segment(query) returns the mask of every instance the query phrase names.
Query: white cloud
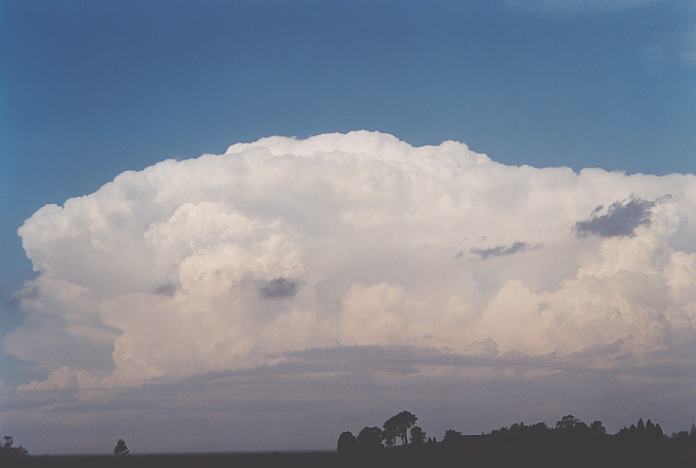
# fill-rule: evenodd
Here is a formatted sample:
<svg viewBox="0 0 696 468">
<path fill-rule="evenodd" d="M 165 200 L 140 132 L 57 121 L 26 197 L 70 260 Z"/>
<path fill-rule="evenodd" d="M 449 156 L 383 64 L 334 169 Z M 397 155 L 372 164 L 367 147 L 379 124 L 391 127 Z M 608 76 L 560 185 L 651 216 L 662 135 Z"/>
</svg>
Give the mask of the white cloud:
<svg viewBox="0 0 696 468">
<path fill-rule="evenodd" d="M 34 380 L 27 384 L 21 385 L 17 388 L 20 392 L 43 391 L 70 390 L 93 387 L 97 386 L 99 382 L 93 375 L 86 371 L 78 369 L 73 369 L 67 366 L 62 366 L 49 374 L 45 380 Z"/>
<path fill-rule="evenodd" d="M 35 360 L 52 373 L 46 382 L 30 382 L 24 389 L 135 385 L 154 378 L 178 377 L 254 367 L 286 352 L 341 345 L 410 345 L 470 352 L 572 355 L 592 348 L 616 345 L 630 363 L 644 362 L 654 353 L 665 353 L 693 342 L 696 324 L 696 223 L 696 177 L 689 175 L 648 176 L 589 169 L 576 173 L 569 169 L 504 166 L 453 141 L 436 146 L 414 147 L 389 135 L 361 131 L 317 136 L 305 140 L 277 137 L 231 146 L 225 154 L 180 161 L 167 160 L 138 172 L 126 172 L 90 195 L 43 207 L 19 229 L 24 248 L 40 276 L 26 286 L 21 303 L 26 315 L 24 325 L 6 337 L 5 348 L 20 358 Z M 631 200 L 639 200 L 640 215 L 617 230 L 615 216 Z M 578 236 L 578 222 L 590 222 L 586 235 Z"/>
</svg>

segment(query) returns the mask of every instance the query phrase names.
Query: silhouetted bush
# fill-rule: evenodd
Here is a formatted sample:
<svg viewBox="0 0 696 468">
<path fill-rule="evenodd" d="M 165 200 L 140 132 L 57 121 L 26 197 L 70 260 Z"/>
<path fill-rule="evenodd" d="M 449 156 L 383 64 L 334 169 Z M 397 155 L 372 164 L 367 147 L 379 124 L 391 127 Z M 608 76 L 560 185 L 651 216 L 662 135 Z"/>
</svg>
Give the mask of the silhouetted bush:
<svg viewBox="0 0 696 468">
<path fill-rule="evenodd" d="M 337 444 L 337 451 L 340 453 L 350 453 L 355 452 L 358 447 L 358 442 L 354 435 L 350 431 L 345 431 L 340 434 Z"/>
<path fill-rule="evenodd" d="M 357 444 L 359 449 L 363 451 L 369 451 L 376 450 L 382 448 L 382 430 L 378 427 L 369 427 L 365 426 L 359 433 L 357 437 Z"/>
<path fill-rule="evenodd" d="M 463 441 L 463 436 L 461 432 L 456 431 L 452 429 L 450 429 L 445 432 L 442 442 L 447 445 L 452 446 L 459 444 Z"/>
</svg>

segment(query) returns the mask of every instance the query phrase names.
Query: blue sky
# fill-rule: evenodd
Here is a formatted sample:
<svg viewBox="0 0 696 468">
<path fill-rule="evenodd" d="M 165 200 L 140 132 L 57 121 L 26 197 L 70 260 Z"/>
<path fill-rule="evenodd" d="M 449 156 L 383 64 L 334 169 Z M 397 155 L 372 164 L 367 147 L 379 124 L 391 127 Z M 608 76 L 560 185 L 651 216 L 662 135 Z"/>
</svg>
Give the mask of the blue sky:
<svg viewBox="0 0 696 468">
<path fill-rule="evenodd" d="M 0 337 L 22 325 L 23 317 L 12 294 L 33 274 L 16 229 L 40 207 L 91 193 L 126 170 L 140 170 L 166 158 L 186 159 L 204 153 L 222 153 L 230 144 L 275 135 L 306 137 L 322 133 L 365 129 L 391 133 L 413 145 L 437 144 L 444 140 L 457 140 L 507 165 L 590 167 L 655 174 L 693 173 L 696 161 L 696 7 L 691 1 L 603 0 L 354 1 L 30 1 L 0 1 L 0 300 Z M 0 354 L 4 382 L 16 384 L 35 374 L 31 362 Z M 482 247 L 505 250 L 502 244 Z"/>
<path fill-rule="evenodd" d="M 686 2 L 620 2 L 619 11 L 606 11 L 591 4 L 579 8 L 540 6 L 520 8 L 509 2 L 315 1 L 89 2 L 75 1 L 40 2 L 6 1 L 0 7 L 1 124 L 0 129 L 0 169 L 1 249 L 0 285 L 16 288 L 30 272 L 15 231 L 38 207 L 90 192 L 126 169 L 139 169 L 167 157 L 186 157 L 223 150 L 228 144 L 274 134 L 299 136 L 364 128 L 390 132 L 414 144 L 437 143 L 446 139 L 457 139 L 501 162 L 539 166 L 567 165 L 576 169 L 588 166 L 647 173 L 692 172 L 696 158 L 696 64 L 679 57 L 688 50 L 695 9 Z"/>
</svg>

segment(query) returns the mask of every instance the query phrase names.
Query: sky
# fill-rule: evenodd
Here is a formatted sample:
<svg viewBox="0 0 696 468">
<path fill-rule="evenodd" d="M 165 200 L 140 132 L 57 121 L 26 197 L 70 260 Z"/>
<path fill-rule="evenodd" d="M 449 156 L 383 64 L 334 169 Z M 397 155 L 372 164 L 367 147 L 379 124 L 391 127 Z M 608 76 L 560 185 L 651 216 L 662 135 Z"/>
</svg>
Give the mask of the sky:
<svg viewBox="0 0 696 468">
<path fill-rule="evenodd" d="M 502 0 L 461 2 L 321 1 L 162 2 L 4 1 L 0 7 L 0 427 L 33 453 L 110 452 L 117 437 L 125 437 L 134 452 L 331 448 L 339 432 L 378 424 L 404 408 L 415 412 L 425 430 L 438 436 L 451 426 L 474 434 L 520 420 L 553 422 L 569 412 L 587 420 L 600 419 L 613 431 L 642 417 L 660 421 L 668 432 L 686 427 L 696 415 L 696 176 L 696 7 L 692 2 L 649 0 Z"/>
</svg>

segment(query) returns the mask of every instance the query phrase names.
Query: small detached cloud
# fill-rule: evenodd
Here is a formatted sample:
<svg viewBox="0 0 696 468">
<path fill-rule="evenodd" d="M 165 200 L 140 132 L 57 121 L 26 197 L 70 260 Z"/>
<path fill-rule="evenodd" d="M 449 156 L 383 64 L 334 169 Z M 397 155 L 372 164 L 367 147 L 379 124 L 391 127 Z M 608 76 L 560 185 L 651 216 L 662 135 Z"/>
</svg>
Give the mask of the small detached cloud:
<svg viewBox="0 0 696 468">
<path fill-rule="evenodd" d="M 157 294 L 159 294 L 172 297 L 176 292 L 177 290 L 177 285 L 173 282 L 169 282 L 162 285 L 156 288 L 154 292 Z"/>
<path fill-rule="evenodd" d="M 483 259 L 487 259 L 493 257 L 498 257 L 511 255 L 522 252 L 540 249 L 542 244 L 532 244 L 520 241 L 516 241 L 508 245 L 500 245 L 487 248 L 475 247 L 471 249 L 471 253 L 476 255 Z"/>
<path fill-rule="evenodd" d="M 627 200 L 613 202 L 606 210 L 602 205 L 595 207 L 588 219 L 580 221 L 575 224 L 575 231 L 578 236 L 583 237 L 590 235 L 596 235 L 602 237 L 629 236 L 634 236 L 636 229 L 640 226 L 649 226 L 651 222 L 651 211 L 657 202 L 636 198 L 631 198 Z"/>
<path fill-rule="evenodd" d="M 264 297 L 272 299 L 291 297 L 296 294 L 298 287 L 297 281 L 288 278 L 278 277 L 261 283 L 258 288 L 259 293 Z"/>
</svg>

